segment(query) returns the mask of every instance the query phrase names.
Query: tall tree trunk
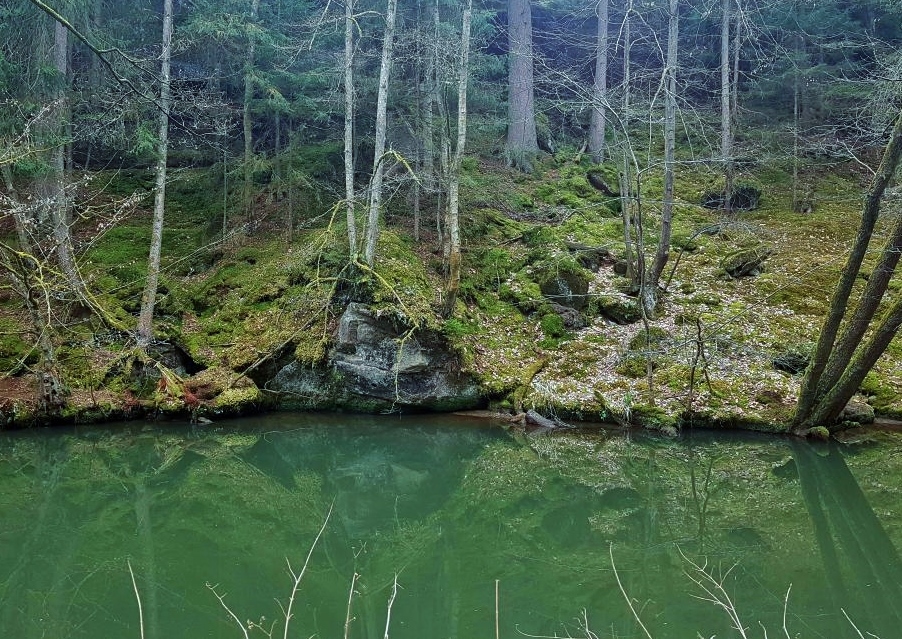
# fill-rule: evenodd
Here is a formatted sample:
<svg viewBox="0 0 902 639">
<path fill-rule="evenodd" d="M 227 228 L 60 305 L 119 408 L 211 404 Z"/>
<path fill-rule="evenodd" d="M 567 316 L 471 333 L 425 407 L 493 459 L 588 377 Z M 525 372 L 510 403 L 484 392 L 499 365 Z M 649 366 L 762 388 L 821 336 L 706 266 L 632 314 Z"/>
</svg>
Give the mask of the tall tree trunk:
<svg viewBox="0 0 902 639">
<path fill-rule="evenodd" d="M 469 50 L 472 15 L 472 0 L 468 0 L 463 12 L 461 44 L 459 68 L 458 97 L 457 138 L 450 174 L 448 204 L 448 229 L 450 249 L 449 258 L 449 275 L 445 298 L 444 317 L 451 317 L 456 303 L 460 283 L 461 255 L 459 213 L 459 189 L 461 165 L 466 141 L 467 113 L 467 89 L 469 77 Z"/>
<path fill-rule="evenodd" d="M 254 93 L 256 38 L 255 34 L 249 34 L 248 39 L 244 73 L 244 94 L 242 114 L 243 139 L 244 143 L 244 174 L 243 197 L 244 213 L 249 216 L 252 209 L 252 189 L 254 144 L 253 139 L 253 125 L 251 109 Z M 259 9 L 259 0 L 252 0 L 250 21 L 252 25 L 256 25 Z"/>
<path fill-rule="evenodd" d="M 366 234 L 365 260 L 368 266 L 373 267 L 379 231 L 379 216 L 381 204 L 384 161 L 387 127 L 387 101 L 390 75 L 393 58 L 393 47 L 397 0 L 388 0 L 387 5 L 377 101 L 374 162 L 370 190 L 370 198 Z"/>
<path fill-rule="evenodd" d="M 736 0 L 734 36 L 733 53 L 733 71 L 731 102 L 731 122 L 733 126 L 734 136 L 735 141 L 735 128 L 738 122 L 738 104 L 739 74 L 740 68 L 739 66 L 742 40 L 742 8 L 739 0 Z"/>
<path fill-rule="evenodd" d="M 596 59 L 591 116 L 588 143 L 593 162 L 600 163 L 604 161 L 606 119 L 608 54 L 607 49 L 609 14 L 609 0 L 599 0 L 596 8 L 597 16 Z"/>
<path fill-rule="evenodd" d="M 345 112 L 344 129 L 344 160 L 346 212 L 349 253 L 352 261 L 356 259 L 357 250 L 357 233 L 355 215 L 354 160 L 353 145 L 354 103 L 353 69 L 354 47 L 354 0 L 345 0 L 345 31 L 344 52 L 345 56 L 344 83 Z"/>
<path fill-rule="evenodd" d="M 632 4 L 630 0 L 626 8 L 621 29 L 623 36 L 622 95 L 622 114 L 621 119 L 623 130 L 622 170 L 620 174 L 621 212 L 623 223 L 624 249 L 624 258 L 626 262 L 626 276 L 633 290 L 637 290 L 639 282 L 637 265 L 633 255 L 633 246 L 632 237 L 634 221 L 631 214 L 631 208 L 633 200 L 633 181 L 631 169 L 629 141 L 631 85 L 631 20 Z"/>
<path fill-rule="evenodd" d="M 138 346 L 146 347 L 152 339 L 152 323 L 158 284 L 165 205 L 166 177 L 168 154 L 168 123 L 171 99 L 170 90 L 170 68 L 171 46 L 173 29 L 172 16 L 173 0 L 164 0 L 163 9 L 163 27 L 161 61 L 160 98 L 155 194 L 151 241 L 148 263 L 147 281 L 143 292 L 137 330 Z"/>
<path fill-rule="evenodd" d="M 438 117 L 438 169 L 439 175 L 436 181 L 436 229 L 438 244 L 442 248 L 443 258 L 447 264 L 450 248 L 447 239 L 447 229 L 441 215 L 445 209 L 445 192 L 446 182 L 450 169 L 450 143 L 446 110 L 438 61 L 441 55 L 440 22 L 439 0 L 435 0 L 432 6 L 432 11 L 434 42 L 431 60 L 432 69 L 431 84 L 432 91 L 431 102 Z"/>
<path fill-rule="evenodd" d="M 732 210 L 733 184 L 733 170 L 732 151 L 733 141 L 732 124 L 730 64 L 730 25 L 732 0 L 722 0 L 720 68 L 721 72 L 721 158 L 725 181 L 723 209 L 728 212 Z"/>
<path fill-rule="evenodd" d="M 902 111 L 897 117 L 880 165 L 866 194 L 861 221 L 856 238 L 831 299 L 828 314 L 821 329 L 812 359 L 803 381 L 793 423 L 798 428 L 830 424 L 855 392 L 864 376 L 888 345 L 902 320 L 902 309 L 898 302 L 891 308 L 867 345 L 861 347 L 848 337 L 858 335 L 862 325 L 870 322 L 873 317 L 854 316 L 839 346 L 836 339 L 865 256 L 879 215 L 881 200 L 902 158 Z M 825 381 L 834 381 L 839 370 L 843 371 L 839 381 L 826 387 Z M 876 313 L 877 307 L 871 300 L 865 298 L 864 302 Z M 884 251 L 894 251 L 894 244 L 891 239 Z M 884 261 L 888 264 L 896 259 L 884 256 Z M 902 233 L 897 226 L 896 236 Z M 826 378 L 824 374 L 829 367 L 829 374 Z M 859 349 L 856 357 L 855 347 Z"/>
<path fill-rule="evenodd" d="M 669 258 L 669 253 L 673 208 L 675 156 L 676 98 L 676 83 L 679 25 L 679 0 L 669 0 L 669 13 L 666 64 L 664 134 L 664 189 L 660 231 L 655 257 L 651 267 L 642 283 L 642 303 L 647 317 L 653 317 L 658 297 L 658 287 L 661 275 Z"/>
<path fill-rule="evenodd" d="M 67 189 L 66 155 L 69 111 L 68 106 L 68 30 L 61 24 L 55 21 L 52 60 L 57 83 L 52 93 L 53 103 L 51 119 L 52 133 L 52 145 L 50 163 L 52 168 L 51 191 L 48 203 L 50 211 L 49 218 L 51 225 L 57 261 L 73 294 L 79 299 L 84 299 L 84 287 L 75 265 L 70 230 L 70 200 Z"/>
<path fill-rule="evenodd" d="M 509 164 L 527 172 L 531 172 L 533 159 L 539 150 L 536 131 L 534 93 L 534 58 L 532 40 L 532 31 L 531 8 L 529 0 L 508 0 L 508 30 L 509 60 L 507 154 Z"/>
<path fill-rule="evenodd" d="M 802 45 L 802 34 L 796 34 L 794 40 L 793 83 L 793 165 L 792 188 L 792 206 L 794 211 L 797 207 L 799 202 L 799 186 L 798 182 L 799 166 L 800 113 L 801 92 L 799 67 L 801 63 Z M 794 18 L 798 22 L 798 2 L 793 4 Z"/>
<path fill-rule="evenodd" d="M 435 72 L 435 58 L 432 51 L 429 52 L 426 74 L 420 94 L 421 130 L 422 150 L 420 176 L 421 192 L 431 193 L 435 192 L 435 154 L 434 131 L 434 109 L 432 84 L 434 84 Z"/>
</svg>

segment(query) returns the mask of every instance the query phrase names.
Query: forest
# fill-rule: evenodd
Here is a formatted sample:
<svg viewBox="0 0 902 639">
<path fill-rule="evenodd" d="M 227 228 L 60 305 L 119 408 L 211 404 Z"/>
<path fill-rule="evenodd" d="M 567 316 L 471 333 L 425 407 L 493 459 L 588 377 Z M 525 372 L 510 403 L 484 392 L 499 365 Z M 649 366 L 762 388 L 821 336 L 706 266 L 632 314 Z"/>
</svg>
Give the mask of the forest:
<svg viewBox="0 0 902 639">
<path fill-rule="evenodd" d="M 551 428 L 573 421 L 602 421 L 674 431 L 690 424 L 826 436 L 850 426 L 902 415 L 902 348 L 894 338 L 902 321 L 902 301 L 894 274 L 902 246 L 902 191 L 897 178 L 902 146 L 902 6 L 897 1 L 639 0 L 153 0 L 7 0 L 0 16 L 0 427 L 166 415 L 201 421 L 268 408 L 335 409 L 368 412 L 441 411 L 488 407 L 518 416 L 538 415 Z"/>
</svg>

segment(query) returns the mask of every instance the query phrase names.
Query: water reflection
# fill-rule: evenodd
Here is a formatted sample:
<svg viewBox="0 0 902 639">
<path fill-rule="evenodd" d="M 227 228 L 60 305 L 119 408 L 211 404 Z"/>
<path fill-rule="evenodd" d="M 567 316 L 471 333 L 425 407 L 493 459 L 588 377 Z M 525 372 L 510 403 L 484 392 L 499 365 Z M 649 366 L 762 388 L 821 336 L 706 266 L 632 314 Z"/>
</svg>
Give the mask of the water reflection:
<svg viewBox="0 0 902 639">
<path fill-rule="evenodd" d="M 891 638 L 902 620 L 893 603 L 902 600 L 902 567 L 897 550 L 899 496 L 879 480 L 901 473 L 902 460 L 887 447 L 814 447 L 807 443 L 755 437 L 693 436 L 680 441 L 617 435 L 550 437 L 517 444 L 496 428 L 440 418 L 376 419 L 282 414 L 200 433 L 126 426 L 90 432 L 28 432 L 0 437 L 0 633 L 17 637 L 139 637 L 137 610 L 125 561 L 130 559 L 143 598 L 146 637 L 238 637 L 242 634 L 204 585 L 214 583 L 241 620 L 281 617 L 275 601 L 291 594 L 285 559 L 300 566 L 330 504 L 335 511 L 302 584 L 291 625 L 297 637 L 343 635 L 352 575 L 361 574 L 351 605 L 349 638 L 382 638 L 392 578 L 398 572 L 401 589 L 392 611 L 392 637 L 469 637 L 494 633 L 496 579 L 499 583 L 498 619 L 502 637 L 583 635 L 586 622 L 599 637 L 637 636 L 641 633 L 618 588 L 608 552 L 612 548 L 624 588 L 654 637 L 736 636 L 724 611 L 698 598 L 682 555 L 706 564 L 711 575 L 720 578 L 744 624 L 781 634 L 785 590 L 793 583 L 787 614 L 792 637 L 857 636 L 840 611 L 845 610 L 862 631 Z M 880 500 L 880 517 L 870 505 L 872 498 Z"/>
</svg>

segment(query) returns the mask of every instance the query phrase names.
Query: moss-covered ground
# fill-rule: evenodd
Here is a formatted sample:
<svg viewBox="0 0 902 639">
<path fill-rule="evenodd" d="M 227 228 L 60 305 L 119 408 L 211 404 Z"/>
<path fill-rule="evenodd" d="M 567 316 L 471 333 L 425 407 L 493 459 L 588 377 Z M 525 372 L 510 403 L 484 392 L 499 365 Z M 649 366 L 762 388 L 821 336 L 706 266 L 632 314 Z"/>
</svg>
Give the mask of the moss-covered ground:
<svg viewBox="0 0 902 639">
<path fill-rule="evenodd" d="M 803 215 L 792 210 L 791 170 L 778 166 L 746 165 L 736 181 L 762 191 L 758 208 L 728 215 L 699 206 L 704 194 L 719 189 L 723 178 L 702 163 L 687 163 L 678 167 L 672 249 L 664 280 L 666 290 L 648 334 L 622 277 L 614 271 L 624 252 L 620 200 L 591 187 L 585 173 L 593 169 L 615 186 L 617 168 L 564 159 L 542 158 L 532 175 L 519 174 L 492 160 L 467 158 L 461 175 L 463 260 L 461 292 L 453 317 L 442 318 L 444 275 L 441 247 L 436 240 L 433 196 L 424 194 L 420 240 L 414 240 L 410 200 L 399 193 L 388 205 L 373 271 L 349 258 L 343 208 L 327 208 L 328 193 L 291 200 L 278 193 L 260 193 L 250 217 L 227 209 L 228 233 L 222 237 L 222 194 L 213 170 L 179 170 L 168 193 L 162 276 L 156 322 L 157 335 L 182 350 L 188 371 L 169 361 L 185 388 L 160 389 L 158 374 L 134 358 L 129 332 L 109 331 L 93 319 L 73 318 L 58 335 L 61 371 L 71 390 L 69 419 L 102 418 L 163 409 L 184 413 L 228 413 L 266 405 L 267 393 L 256 385 L 276 363 L 295 358 L 312 366 L 326 358 L 340 313 L 347 301 L 362 301 L 410 326 L 440 330 L 460 357 L 463 369 L 479 379 L 486 397 L 498 408 L 536 408 L 567 419 L 612 420 L 668 429 L 688 423 L 783 430 L 791 414 L 801 377 L 774 368 L 774 357 L 811 348 L 857 222 L 863 183 L 853 168 L 804 166 L 802 177 L 815 209 Z M 123 325 L 133 328 L 143 286 L 150 224 L 149 200 L 145 197 L 101 229 L 98 213 L 86 214 L 76 227 L 82 274 L 100 303 Z M 0 299 L 0 368 L 13 376 L 24 374 L 35 361 L 34 338 L 19 300 L 8 290 Z M 902 415 L 902 352 L 895 341 L 861 388 L 880 415 Z M 85 189 L 85 201 L 119 203 L 148 190 L 151 175 L 138 171 L 96 175 Z M 655 246 L 662 195 L 662 177 L 651 169 L 640 178 L 646 248 Z M 572 315 L 561 315 L 548 296 L 548 287 L 561 280 L 589 283 L 583 304 Z M 767 256 L 750 277 L 732 278 L 723 269 L 742 252 Z"/>
</svg>

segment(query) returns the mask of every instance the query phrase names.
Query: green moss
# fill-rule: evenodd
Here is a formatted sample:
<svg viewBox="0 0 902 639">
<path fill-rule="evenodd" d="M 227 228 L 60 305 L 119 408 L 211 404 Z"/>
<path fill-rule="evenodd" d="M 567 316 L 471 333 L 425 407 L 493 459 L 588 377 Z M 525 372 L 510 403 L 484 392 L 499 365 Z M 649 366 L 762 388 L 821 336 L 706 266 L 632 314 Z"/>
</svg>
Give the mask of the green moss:
<svg viewBox="0 0 902 639">
<path fill-rule="evenodd" d="M 885 415 L 893 415 L 899 412 L 900 401 L 902 399 L 897 389 L 890 385 L 877 371 L 872 371 L 865 377 L 860 388 L 861 393 L 869 397 L 869 402 L 876 412 Z"/>
<path fill-rule="evenodd" d="M 547 304 L 539 286 L 524 270 L 516 273 L 500 287 L 500 298 L 515 305 L 524 312 L 531 312 L 539 309 Z"/>
<path fill-rule="evenodd" d="M 632 406 L 631 412 L 634 422 L 646 428 L 657 430 L 670 434 L 675 434 L 679 426 L 679 422 L 678 417 L 671 414 L 657 406 L 646 404 L 639 404 Z"/>
</svg>

